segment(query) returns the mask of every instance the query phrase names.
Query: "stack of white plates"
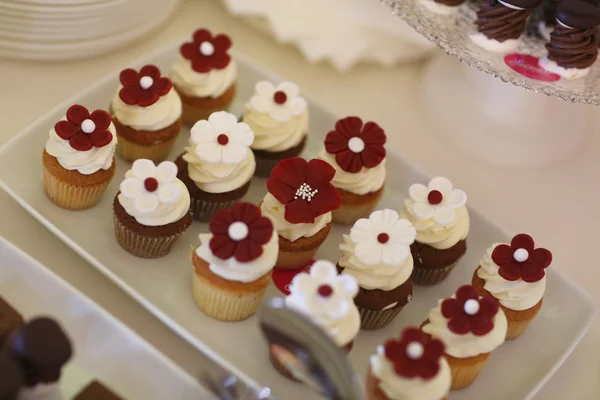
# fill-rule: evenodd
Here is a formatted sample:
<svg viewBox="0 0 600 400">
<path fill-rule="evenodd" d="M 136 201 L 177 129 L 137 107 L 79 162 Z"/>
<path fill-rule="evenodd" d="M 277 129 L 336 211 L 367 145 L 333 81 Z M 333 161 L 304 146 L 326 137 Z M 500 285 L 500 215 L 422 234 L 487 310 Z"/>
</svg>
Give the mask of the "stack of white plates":
<svg viewBox="0 0 600 400">
<path fill-rule="evenodd" d="M 90 57 L 130 44 L 159 26 L 175 11 L 181 0 L 0 0 L 0 57 L 6 57 L 37 60 L 63 60 Z"/>
</svg>

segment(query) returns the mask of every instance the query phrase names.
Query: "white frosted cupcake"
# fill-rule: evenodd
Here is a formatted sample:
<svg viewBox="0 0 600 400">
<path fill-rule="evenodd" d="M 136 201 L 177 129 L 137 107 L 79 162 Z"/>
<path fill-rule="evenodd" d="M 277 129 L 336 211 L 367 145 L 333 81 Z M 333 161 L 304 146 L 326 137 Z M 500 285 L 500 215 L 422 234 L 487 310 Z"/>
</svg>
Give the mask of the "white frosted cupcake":
<svg viewBox="0 0 600 400">
<path fill-rule="evenodd" d="M 493 244 L 487 251 L 473 275 L 472 284 L 482 296 L 492 296 L 497 299 L 508 320 L 507 340 L 513 340 L 522 334 L 541 309 L 546 286 L 545 270 L 552 262 L 552 253 L 544 248 L 535 248 L 534 240 L 527 234 L 518 234 L 512 239 L 510 244 Z"/>
<path fill-rule="evenodd" d="M 255 134 L 255 140 L 252 146 L 257 162 L 256 175 L 263 177 L 269 177 L 272 169 L 282 160 L 298 156 L 305 147 L 308 129 L 308 109 L 306 101 L 299 94 L 299 89 L 296 84 L 289 82 L 283 82 L 276 86 L 267 80 L 256 83 L 255 93 L 245 106 L 242 121 L 248 124 Z"/>
<path fill-rule="evenodd" d="M 421 328 L 423 332 L 443 341 L 446 346 L 445 353 L 452 372 L 452 389 L 457 390 L 469 386 L 477 378 L 488 359 L 491 352 L 504 343 L 507 330 L 507 320 L 504 312 L 500 309 L 496 300 L 491 297 L 480 297 L 474 286 L 466 285 L 460 287 L 453 296 L 447 299 L 438 301 L 438 305 L 429 311 L 428 318 L 423 324 Z"/>
<path fill-rule="evenodd" d="M 414 260 L 413 282 L 422 285 L 432 285 L 443 281 L 450 273 L 466 252 L 466 240 L 470 226 L 470 220 L 466 206 L 467 196 L 462 190 L 454 189 L 452 183 L 445 177 L 436 177 L 431 180 L 427 186 L 420 184 L 414 184 L 410 186 L 409 191 L 410 198 L 404 201 L 405 208 L 401 216 L 407 219 L 413 224 L 417 231 L 416 240 L 411 246 L 411 250 Z"/>
<path fill-rule="evenodd" d="M 382 328 L 391 322 L 412 299 L 413 287 L 411 276 L 413 269 L 413 261 L 410 251 L 410 246 L 414 241 L 416 233 L 414 228 L 408 220 L 400 219 L 396 211 L 388 209 L 374 211 L 368 218 L 359 219 L 352 228 L 349 235 L 343 234 L 344 243 L 340 245 L 343 255 L 338 264 L 338 268 L 345 274 L 353 276 L 357 281 L 360 287 L 359 295 L 354 299 L 361 315 L 361 328 L 370 330 Z"/>
<path fill-rule="evenodd" d="M 366 383 L 367 400 L 444 400 L 449 393 L 452 379 L 449 365 L 444 356 L 445 346 L 441 340 L 427 338 L 418 328 L 408 327 L 403 330 L 400 340 L 389 340 L 383 345 L 378 346 L 376 354 L 370 357 L 370 365 Z"/>
<path fill-rule="evenodd" d="M 361 218 L 366 218 L 375 209 L 383 194 L 386 175 L 385 161 L 386 153 L 384 146 L 386 139 L 384 131 L 374 122 L 365 123 L 358 117 L 347 117 L 336 122 L 335 129 L 328 133 L 325 139 L 325 145 L 319 157 L 332 165 L 337 171 L 331 183 L 339 190 L 341 198 L 341 207 L 333 213 L 333 221 L 341 223 L 350 224 Z"/>
<path fill-rule="evenodd" d="M 255 136 L 247 124 L 238 122 L 236 116 L 223 111 L 213 113 L 207 120 L 198 121 L 192 128 L 189 144 L 185 149 L 185 153 L 176 160 L 179 171 L 178 176 L 185 184 L 191 194 L 191 210 L 195 220 L 207 221 L 217 210 L 230 207 L 241 199 L 248 191 L 256 166 L 254 155 L 250 148 Z"/>
</svg>

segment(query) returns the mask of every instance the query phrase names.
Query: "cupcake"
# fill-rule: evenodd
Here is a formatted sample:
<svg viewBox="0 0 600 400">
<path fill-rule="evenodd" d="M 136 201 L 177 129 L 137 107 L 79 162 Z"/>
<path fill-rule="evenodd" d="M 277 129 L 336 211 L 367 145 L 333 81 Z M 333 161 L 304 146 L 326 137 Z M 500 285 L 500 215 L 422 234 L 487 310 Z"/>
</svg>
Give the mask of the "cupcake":
<svg viewBox="0 0 600 400">
<path fill-rule="evenodd" d="M 133 161 L 143 158 L 158 162 L 163 161 L 168 155 L 181 128 L 181 119 L 182 109 L 181 100 L 176 91 L 172 89 L 172 81 L 168 78 L 162 77 L 159 69 L 153 65 L 146 65 L 138 72 L 130 68 L 120 71 L 120 86 L 111 103 L 110 110 L 116 129 L 119 142 L 117 148 L 121 157 L 128 161 Z"/>
<path fill-rule="evenodd" d="M 237 67 L 235 61 L 229 56 L 228 51 L 232 43 L 228 36 L 221 34 L 214 36 L 207 29 L 199 29 L 193 35 L 192 41 L 184 43 L 180 49 L 180 55 L 172 67 L 172 80 L 175 88 L 181 98 L 183 106 L 183 122 L 190 126 L 201 120 L 206 119 L 214 112 L 229 109 L 236 92 Z"/>
<path fill-rule="evenodd" d="M 80 210 L 92 207 L 99 201 L 114 175 L 116 166 L 114 156 L 117 139 L 114 126 L 108 113 L 102 110 L 96 110 L 91 113 L 84 107 L 80 105 L 73 105 L 67 110 L 65 118 L 55 124 L 54 128 L 50 131 L 43 155 L 44 186 L 47 197 L 57 205 L 63 208 L 71 210 Z"/>
<path fill-rule="evenodd" d="M 4 298 L 0 297 L 0 351 L 4 346 L 5 344 L 14 333 L 17 330 L 23 325 L 24 321 L 23 317 L 12 305 L 7 302 Z"/>
<path fill-rule="evenodd" d="M 442 341 L 429 338 L 416 328 L 408 327 L 403 330 L 400 340 L 388 340 L 385 344 L 378 347 L 376 354 L 370 357 L 369 371 L 366 380 L 366 400 L 445 400 L 450 390 L 452 379 L 450 368 L 444 356 L 445 347 Z"/>
<path fill-rule="evenodd" d="M 510 244 L 495 244 L 488 248 L 485 255 L 473 275 L 472 283 L 481 296 L 491 296 L 497 299 L 500 307 L 504 312 L 508 321 L 507 340 L 515 339 L 522 334 L 541 309 L 546 285 L 545 269 L 551 264 L 552 258 L 551 252 L 544 248 L 536 248 L 533 240 L 529 235 L 521 234 L 514 236 Z"/>
<path fill-rule="evenodd" d="M 308 162 L 301 158 L 293 158 L 282 161 L 274 168 L 267 183 L 268 192 L 260 205 L 263 214 L 271 219 L 279 236 L 279 253 L 277 261 L 277 267 L 287 269 L 298 269 L 303 267 L 312 260 L 319 247 L 328 236 L 331 226 L 331 211 L 340 207 L 340 195 L 331 182 L 336 170 L 325 161 L 314 159 Z"/>
<path fill-rule="evenodd" d="M 255 134 L 255 140 L 252 146 L 257 162 L 256 176 L 269 177 L 272 169 L 282 160 L 298 156 L 305 147 L 308 129 L 308 110 L 306 101 L 299 94 L 299 89 L 296 84 L 289 82 L 283 82 L 276 86 L 266 80 L 256 83 L 255 92 L 245 106 L 242 121 L 248 124 Z"/>
<path fill-rule="evenodd" d="M 20 366 L 11 354 L 6 351 L 0 352 L 0 399 L 5 400 L 17 400 L 21 388 L 24 383 L 23 373 Z"/>
<path fill-rule="evenodd" d="M 400 218 L 397 212 L 389 209 L 374 211 L 368 219 L 359 219 L 352 228 L 349 235 L 343 234 L 344 243 L 340 245 L 343 255 L 338 264 L 338 269 L 345 274 L 353 276 L 358 282 L 360 289 L 355 301 L 361 315 L 361 328 L 369 330 L 381 328 L 391 322 L 412 298 L 413 287 L 411 276 L 413 269 L 413 261 L 410 251 L 410 246 L 415 240 L 416 231 L 409 221 Z"/>
<path fill-rule="evenodd" d="M 438 301 L 438 305 L 429 312 L 428 318 L 421 327 L 422 331 L 444 342 L 446 346 L 445 352 L 452 374 L 452 390 L 458 390 L 469 386 L 477 378 L 488 359 L 491 352 L 504 343 L 507 330 L 507 320 L 503 311 L 499 308 L 496 300 L 491 297 L 480 297 L 474 287 L 466 285 L 459 288 L 456 294 L 447 299 Z"/>
<path fill-rule="evenodd" d="M 206 314 L 221 321 L 239 321 L 250 317 L 257 311 L 270 280 L 278 252 L 278 236 L 270 220 L 262 216 L 260 210 L 256 205 L 242 202 L 234 205 L 230 208 L 217 211 L 210 220 L 208 234 L 200 234 L 200 246 L 192 253 L 192 263 L 194 267 L 193 281 L 193 296 L 196 304 Z"/>
<path fill-rule="evenodd" d="M 223 111 L 212 114 L 208 119 L 199 121 L 192 127 L 189 144 L 185 149 L 185 153 L 176 160 L 178 170 L 178 177 L 188 188 L 191 198 L 191 209 L 194 219 L 201 221 L 208 221 L 217 210 L 230 207 L 241 199 L 248 191 L 256 165 L 254 157 L 250 147 L 254 139 L 254 134 L 246 123 L 238 123 L 235 116 Z"/>
<path fill-rule="evenodd" d="M 466 238 L 470 228 L 469 216 L 466 206 L 467 195 L 461 190 L 453 189 L 452 184 L 447 178 L 437 177 L 431 180 L 427 186 L 420 184 L 412 184 L 409 189 L 410 198 L 404 201 L 405 209 L 401 216 L 408 219 L 416 228 L 416 240 L 411 246 L 411 251 L 414 259 L 413 282 L 422 285 L 431 285 L 439 283 L 445 279 L 466 252 Z"/>
<path fill-rule="evenodd" d="M 351 224 L 360 218 L 367 218 L 375 208 L 383 194 L 386 174 L 385 163 L 386 152 L 384 147 L 386 136 L 383 130 L 374 122 L 363 123 L 359 117 L 347 117 L 336 122 L 335 129 L 328 133 L 325 140 L 325 148 L 318 156 L 333 166 L 336 171 L 332 183 L 339 191 L 341 198 L 341 207 L 333 212 L 333 221 L 338 223 Z"/>
<path fill-rule="evenodd" d="M 190 206 L 190 196 L 183 182 L 176 178 L 177 168 L 174 163 L 166 161 L 161 163 L 157 166 L 151 161 L 146 159 L 138 159 L 133 164 L 131 170 L 127 171 L 125 180 L 120 184 L 120 191 L 115 197 L 113 204 L 113 217 L 117 241 L 127 251 L 136 256 L 144 258 L 158 258 L 168 254 L 175 242 L 187 228 L 191 225 L 192 217 L 189 210 Z"/>
<path fill-rule="evenodd" d="M 339 347 L 349 352 L 360 329 L 360 317 L 359 312 L 352 299 L 358 294 L 358 286 L 355 279 L 348 275 L 338 275 L 335 266 L 328 261 L 320 260 L 314 263 L 308 272 L 303 272 L 295 276 L 290 285 L 290 293 L 285 299 L 285 306 L 290 309 L 306 316 L 325 331 Z M 293 376 L 275 356 L 273 347 L 270 347 L 270 359 L 277 371 L 289 379 L 296 380 Z"/>
</svg>

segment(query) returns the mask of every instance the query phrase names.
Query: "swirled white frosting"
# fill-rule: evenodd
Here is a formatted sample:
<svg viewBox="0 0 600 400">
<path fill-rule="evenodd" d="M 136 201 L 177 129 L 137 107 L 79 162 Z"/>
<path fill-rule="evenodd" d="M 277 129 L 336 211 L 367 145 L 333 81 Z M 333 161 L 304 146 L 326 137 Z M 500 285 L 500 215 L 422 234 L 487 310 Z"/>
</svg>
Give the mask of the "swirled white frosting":
<svg viewBox="0 0 600 400">
<path fill-rule="evenodd" d="M 232 59 L 229 64 L 223 69 L 212 69 L 205 73 L 200 73 L 193 70 L 189 60 L 180 55 L 173 65 L 171 79 L 178 90 L 191 97 L 204 98 L 217 98 L 221 96 L 235 83 L 238 74 L 236 62 Z"/>
<path fill-rule="evenodd" d="M 270 117 L 269 114 L 256 111 L 247 102 L 242 120 L 249 125 L 255 135 L 254 143 L 252 144 L 252 148 L 258 150 L 264 150 L 272 152 L 280 152 L 294 147 L 299 145 L 308 132 L 308 109 L 301 114 L 286 121 L 278 121 Z"/>
<path fill-rule="evenodd" d="M 343 237 L 344 242 L 340 245 L 343 255 L 338 264 L 344 269 L 343 273 L 353 276 L 362 288 L 369 290 L 378 289 L 386 291 L 390 291 L 398 287 L 407 281 L 411 276 L 413 269 L 413 259 L 411 254 L 403 263 L 396 265 L 387 265 L 382 263 L 373 265 L 368 265 L 360 261 L 355 255 L 355 244 L 348 235 L 344 234 Z"/>
<path fill-rule="evenodd" d="M 484 289 L 491 293 L 502 305 L 509 309 L 518 311 L 528 309 L 534 306 L 543 298 L 546 287 L 546 279 L 545 275 L 540 281 L 528 283 L 520 279 L 516 281 L 508 281 L 499 275 L 499 267 L 491 258 L 494 248 L 500 244 L 496 243 L 486 250 L 486 253 L 480 263 L 480 267 L 477 272 L 478 276 L 485 281 Z"/>
<path fill-rule="evenodd" d="M 112 122 L 107 130 L 113 135 L 111 142 L 105 146 L 99 148 L 94 147 L 86 151 L 80 151 L 72 148 L 67 140 L 60 138 L 53 127 L 50 131 L 45 148 L 46 152 L 57 159 L 60 165 L 67 170 L 75 170 L 84 175 L 90 175 L 102 169 L 107 171 L 112 165 L 117 142 L 116 130 Z M 67 120 L 64 116 L 62 120 Z"/>
<path fill-rule="evenodd" d="M 363 167 L 358 173 L 350 173 L 343 170 L 336 161 L 334 155 L 328 153 L 323 149 L 317 157 L 327 162 L 335 168 L 336 172 L 334 177 L 331 182 L 336 188 L 350 192 L 358 195 L 362 195 L 374 192 L 380 189 L 384 184 L 386 176 L 385 159 L 379 164 L 373 168 L 369 168 Z"/>
<path fill-rule="evenodd" d="M 201 159 L 197 154 L 195 150 L 195 146 L 199 146 L 190 140 L 189 146 L 185 148 L 186 152 L 182 157 L 188 164 L 188 171 L 189 177 L 193 180 L 197 187 L 206 192 L 211 193 L 222 193 L 232 191 L 241 187 L 249 181 L 252 177 L 256 168 L 256 164 L 253 152 L 247 148 L 247 155 L 242 162 L 235 164 L 226 164 L 221 162 L 215 163 L 210 163 Z"/>
<path fill-rule="evenodd" d="M 234 257 L 224 260 L 214 255 L 210 248 L 209 243 L 213 235 L 209 234 L 199 234 L 201 244 L 196 250 L 196 255 L 208 263 L 210 271 L 216 275 L 231 281 L 245 282 L 245 283 L 254 281 L 260 278 L 269 272 L 275 266 L 278 254 L 278 235 L 274 229 L 271 239 L 263 246 L 263 252 L 259 257 L 252 261 L 245 263 L 238 262 Z"/>
<path fill-rule="evenodd" d="M 111 106 L 111 110 L 114 117 L 123 124 L 136 130 L 151 131 L 156 131 L 167 127 L 173 124 L 181 117 L 182 111 L 182 105 L 180 97 L 175 90 L 171 89 L 165 96 L 161 96 L 157 102 L 147 107 L 142 107 L 138 105 L 129 105 L 123 102 L 119 96 L 120 86 L 113 99 Z"/>
<path fill-rule="evenodd" d="M 452 380 L 451 371 L 448 363 L 443 356 L 440 360 L 440 368 L 436 376 L 428 380 L 423 379 L 419 377 L 411 378 L 405 378 L 395 373 L 393 365 L 385 356 L 385 351 L 383 346 L 378 346 L 377 350 L 377 354 L 371 356 L 370 360 L 371 372 L 379 381 L 379 387 L 389 400 L 439 400 L 445 397 L 450 390 Z"/>
<path fill-rule="evenodd" d="M 443 341 L 446 346 L 446 353 L 454 357 L 463 358 L 474 357 L 481 354 L 489 353 L 501 345 L 505 340 L 507 329 L 507 320 L 503 311 L 499 308 L 493 320 L 494 327 L 489 333 L 479 336 L 469 333 L 461 335 L 451 332 L 447 326 L 448 320 L 442 315 L 441 306 L 443 299 L 439 299 L 436 307 L 431 309 L 428 315 L 429 323 L 423 326 L 422 331 L 431 335 Z"/>
<path fill-rule="evenodd" d="M 460 241 L 466 239 L 470 226 L 469 214 L 465 206 L 460 207 L 455 210 L 455 217 L 450 223 L 443 225 L 436 222 L 432 218 L 426 219 L 420 219 L 413 213 L 411 207 L 414 201 L 406 198 L 404 202 L 405 208 L 401 216 L 409 220 L 414 226 L 417 232 L 416 241 L 423 244 L 426 244 L 436 249 L 442 250 L 450 248 Z"/>
<path fill-rule="evenodd" d="M 269 217 L 273 224 L 275 229 L 281 237 L 293 242 L 302 237 L 310 237 L 314 235 L 324 228 L 327 224 L 331 222 L 332 218 L 331 212 L 321 215 L 315 219 L 315 223 L 301 223 L 295 224 L 288 222 L 285 218 L 285 206 L 277 200 L 273 195 L 267 193 L 262 202 L 261 207 L 262 216 Z"/>
</svg>

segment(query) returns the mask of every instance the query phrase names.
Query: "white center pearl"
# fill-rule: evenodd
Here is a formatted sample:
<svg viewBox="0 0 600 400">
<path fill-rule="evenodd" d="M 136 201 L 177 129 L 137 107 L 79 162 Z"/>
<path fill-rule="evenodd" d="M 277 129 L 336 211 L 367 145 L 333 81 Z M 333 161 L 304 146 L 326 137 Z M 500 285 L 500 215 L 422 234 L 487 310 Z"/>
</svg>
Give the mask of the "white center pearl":
<svg viewBox="0 0 600 400">
<path fill-rule="evenodd" d="M 474 299 L 470 299 L 465 302 L 464 307 L 464 311 L 469 315 L 473 315 L 477 314 L 480 308 L 479 302 Z"/>
<path fill-rule="evenodd" d="M 81 126 L 81 130 L 85 133 L 89 134 L 93 132 L 94 132 L 95 128 L 96 128 L 95 123 L 90 119 L 86 119 L 82 122 Z"/>
<path fill-rule="evenodd" d="M 516 250 L 513 255 L 514 259 L 519 262 L 524 262 L 528 259 L 529 255 L 528 251 L 526 249 L 520 248 Z"/>
<path fill-rule="evenodd" d="M 349 149 L 353 152 L 355 153 L 359 153 L 363 151 L 365 147 L 364 141 L 358 137 L 354 137 L 349 140 L 348 145 Z"/>
<path fill-rule="evenodd" d="M 406 351 L 407 356 L 412 359 L 417 359 L 421 358 L 424 352 L 424 349 L 422 344 L 418 342 L 412 342 L 408 344 Z"/>
<path fill-rule="evenodd" d="M 214 48 L 213 44 L 207 41 L 205 41 L 201 43 L 200 48 L 200 52 L 205 56 L 211 56 L 214 52 L 215 49 Z"/>
<path fill-rule="evenodd" d="M 140 86 L 145 90 L 150 88 L 153 84 L 153 79 L 149 76 L 143 76 L 140 80 Z"/>
<path fill-rule="evenodd" d="M 246 224 L 242 222 L 238 221 L 236 221 L 229 226 L 228 231 L 228 235 L 231 239 L 236 241 L 240 241 L 246 238 L 248 234 L 248 228 Z"/>
</svg>

